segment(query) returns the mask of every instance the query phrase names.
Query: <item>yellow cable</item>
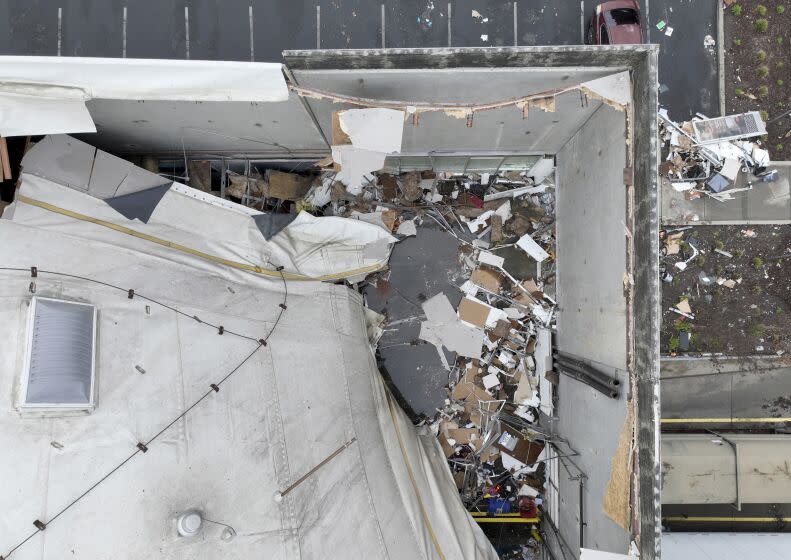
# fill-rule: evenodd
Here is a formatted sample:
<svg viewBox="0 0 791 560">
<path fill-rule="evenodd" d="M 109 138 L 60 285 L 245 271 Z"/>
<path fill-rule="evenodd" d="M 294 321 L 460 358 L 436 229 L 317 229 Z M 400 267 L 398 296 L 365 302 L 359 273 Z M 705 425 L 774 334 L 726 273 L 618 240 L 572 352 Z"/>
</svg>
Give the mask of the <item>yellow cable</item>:
<svg viewBox="0 0 791 560">
<path fill-rule="evenodd" d="M 478 523 L 538 523 L 538 518 L 520 518 L 516 517 L 498 518 L 494 518 L 474 517 L 473 519 Z"/>
<path fill-rule="evenodd" d="M 212 262 L 226 266 L 270 277 L 281 278 L 281 272 L 262 268 L 258 266 L 234 261 L 206 253 L 192 248 L 107 221 L 62 208 L 51 204 L 21 195 L 17 195 L 17 200 L 24 203 L 79 220 L 95 224 L 136 238 L 141 239 L 185 253 Z M 315 277 L 310 277 L 299 274 L 283 272 L 283 277 L 287 280 L 312 281 L 333 280 L 376 271 L 380 269 L 383 265 L 373 265 L 352 270 Z"/>
<path fill-rule="evenodd" d="M 791 417 L 779 418 L 760 418 L 738 417 L 732 418 L 689 418 L 685 419 L 679 418 L 665 418 L 661 419 L 661 423 L 665 424 L 678 423 L 774 423 L 791 422 Z"/>
<path fill-rule="evenodd" d="M 437 538 L 433 530 L 423 503 L 411 466 L 402 438 L 400 430 L 398 426 L 396 415 L 389 392 L 385 389 L 386 397 L 402 455 L 416 498 L 418 502 L 422 517 L 435 548 L 441 559 L 445 560 L 445 556 L 442 551 Z"/>
</svg>

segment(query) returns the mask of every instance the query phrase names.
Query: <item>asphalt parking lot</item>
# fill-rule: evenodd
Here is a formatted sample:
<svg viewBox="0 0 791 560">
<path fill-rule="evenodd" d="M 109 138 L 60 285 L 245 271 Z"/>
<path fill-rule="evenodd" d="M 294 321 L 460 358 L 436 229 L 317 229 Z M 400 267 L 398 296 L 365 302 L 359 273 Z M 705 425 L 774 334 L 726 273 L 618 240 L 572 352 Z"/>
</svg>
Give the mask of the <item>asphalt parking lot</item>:
<svg viewBox="0 0 791 560">
<path fill-rule="evenodd" d="M 249 0 L 81 0 L 0 0 L 0 54 L 44 55 L 278 61 L 284 49 L 406 48 L 581 44 L 597 0 L 496 1 L 491 0 L 398 0 L 381 3 L 359 0 L 297 0 L 285 1 Z M 660 103 L 668 107 L 673 119 L 684 119 L 698 112 L 713 116 L 719 113 L 718 77 L 716 50 L 703 45 L 706 34 L 716 39 L 717 0 L 639 0 L 643 18 L 644 40 L 660 44 Z M 655 28 L 660 19 L 674 30 L 669 37 Z M 481 16 L 473 17 L 473 9 Z"/>
</svg>

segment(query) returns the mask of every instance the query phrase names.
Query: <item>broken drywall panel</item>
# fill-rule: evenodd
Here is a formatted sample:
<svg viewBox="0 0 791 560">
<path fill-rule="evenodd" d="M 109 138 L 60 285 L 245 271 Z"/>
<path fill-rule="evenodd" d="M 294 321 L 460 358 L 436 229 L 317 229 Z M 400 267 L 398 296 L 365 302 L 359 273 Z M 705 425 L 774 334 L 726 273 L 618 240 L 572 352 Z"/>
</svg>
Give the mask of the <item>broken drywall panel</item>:
<svg viewBox="0 0 791 560">
<path fill-rule="evenodd" d="M 623 110 L 629 103 L 631 99 L 631 83 L 628 70 L 618 73 L 581 83 L 579 88 L 591 98 L 598 99 L 618 110 Z"/>
<path fill-rule="evenodd" d="M 527 234 L 525 234 L 517 241 L 516 245 L 523 250 L 530 256 L 538 262 L 542 262 L 548 258 L 549 254 Z"/>
<path fill-rule="evenodd" d="M 358 148 L 352 145 L 332 145 L 332 158 L 342 167 L 335 179 L 345 184 L 349 193 L 355 195 L 361 194 L 363 184 L 367 182 L 365 176 L 384 167 L 386 157 L 385 153 Z"/>
<path fill-rule="evenodd" d="M 481 355 L 481 350 L 484 333 L 481 329 L 466 325 L 461 322 L 445 294 L 439 293 L 422 304 L 426 319 L 421 325 L 419 338 L 435 345 L 444 360 L 441 347 L 443 346 L 448 350 L 469 358 L 479 359 Z"/>
<path fill-rule="evenodd" d="M 413 236 L 417 236 L 417 229 L 414 220 L 404 220 L 398 227 L 396 231 L 397 235 L 402 235 L 406 237 Z"/>
<path fill-rule="evenodd" d="M 490 252 L 486 251 L 480 251 L 478 258 L 478 261 L 483 264 L 484 264 L 498 268 L 502 268 L 504 264 L 505 259 Z"/>
<path fill-rule="evenodd" d="M 535 184 L 538 185 L 544 181 L 547 177 L 553 173 L 555 165 L 554 157 L 546 157 L 538 160 L 527 173 L 528 177 L 532 178 Z"/>
<path fill-rule="evenodd" d="M 387 153 L 399 152 L 401 150 L 405 112 L 397 110 L 381 108 L 367 108 L 346 110 L 339 113 L 339 123 L 342 130 L 348 137 L 353 145 L 359 148 Z"/>
</svg>

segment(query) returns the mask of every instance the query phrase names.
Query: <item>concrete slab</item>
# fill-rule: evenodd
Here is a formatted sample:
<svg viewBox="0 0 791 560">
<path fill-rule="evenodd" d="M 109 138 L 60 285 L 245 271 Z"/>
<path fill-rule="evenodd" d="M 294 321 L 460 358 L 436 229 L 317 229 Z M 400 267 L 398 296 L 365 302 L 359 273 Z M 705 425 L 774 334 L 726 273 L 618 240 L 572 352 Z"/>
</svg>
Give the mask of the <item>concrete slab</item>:
<svg viewBox="0 0 791 560">
<path fill-rule="evenodd" d="M 788 359 L 747 358 L 735 360 L 687 359 L 667 359 L 662 361 L 661 386 L 662 419 L 770 418 L 791 417 L 791 366 Z M 740 428 L 746 423 L 740 422 Z"/>
<path fill-rule="evenodd" d="M 708 197 L 687 201 L 683 193 L 679 193 L 672 189 L 669 182 L 663 179 L 661 183 L 662 195 L 662 223 L 669 225 L 699 224 L 704 225 L 752 224 L 791 224 L 791 162 L 773 162 L 770 167 L 778 170 L 778 179 L 773 183 L 754 182 L 752 190 L 735 194 L 736 200 L 721 202 Z M 741 173 L 737 186 L 744 185 L 748 177 Z"/>
<path fill-rule="evenodd" d="M 623 171 L 625 164 L 624 113 L 603 105 L 557 155 L 557 290 L 559 303 L 557 338 L 558 346 L 561 351 L 619 368 L 626 369 L 626 303 L 623 287 L 623 276 L 626 270 L 626 238 L 623 219 L 626 207 L 625 189 L 623 185 Z M 602 216 L 614 216 L 608 220 Z"/>
<path fill-rule="evenodd" d="M 605 515 L 602 508 L 606 488 L 610 477 L 611 459 L 616 451 L 619 435 L 626 416 L 626 397 L 622 394 L 618 400 L 610 399 L 588 386 L 561 374 L 558 390 L 559 400 L 555 413 L 559 418 L 557 425 L 557 434 L 567 439 L 571 448 L 578 452 L 579 456 L 561 460 L 560 478 L 558 491 L 561 505 L 560 518 L 556 523 L 568 546 L 579 547 L 580 502 L 579 481 L 572 478 L 584 472 L 583 489 L 583 519 L 585 523 L 583 543 L 584 547 L 605 551 L 623 553 L 629 548 L 630 534 Z M 626 372 L 598 364 L 593 364 L 610 376 L 619 378 L 622 387 L 629 385 Z"/>
</svg>

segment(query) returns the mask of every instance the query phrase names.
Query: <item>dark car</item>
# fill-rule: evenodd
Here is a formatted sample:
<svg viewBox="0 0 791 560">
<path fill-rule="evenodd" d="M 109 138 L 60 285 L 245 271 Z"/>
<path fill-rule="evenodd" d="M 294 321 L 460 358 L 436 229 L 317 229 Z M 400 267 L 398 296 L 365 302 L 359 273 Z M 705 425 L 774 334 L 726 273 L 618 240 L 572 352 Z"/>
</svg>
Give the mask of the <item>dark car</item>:
<svg viewBox="0 0 791 560">
<path fill-rule="evenodd" d="M 587 34 L 587 44 L 599 45 L 638 44 L 642 43 L 642 36 L 640 24 L 640 11 L 636 0 L 614 0 L 597 5 L 591 18 Z"/>
</svg>

